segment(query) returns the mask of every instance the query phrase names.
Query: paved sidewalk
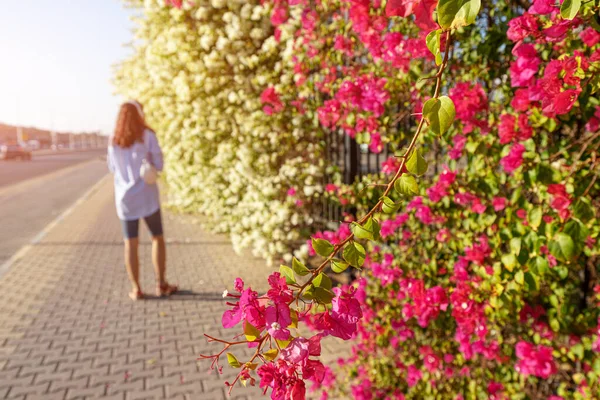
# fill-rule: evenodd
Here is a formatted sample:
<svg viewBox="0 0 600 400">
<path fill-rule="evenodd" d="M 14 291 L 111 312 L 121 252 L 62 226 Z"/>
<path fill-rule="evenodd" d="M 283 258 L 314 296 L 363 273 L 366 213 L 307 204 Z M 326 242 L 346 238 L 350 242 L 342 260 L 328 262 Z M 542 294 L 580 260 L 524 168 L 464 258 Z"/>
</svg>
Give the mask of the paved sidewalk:
<svg viewBox="0 0 600 400">
<path fill-rule="evenodd" d="M 169 299 L 150 299 L 133 303 L 127 296 L 129 285 L 123 265 L 120 227 L 115 215 L 110 177 L 106 176 L 94 192 L 25 253 L 0 280 L 0 399 L 82 399 L 86 398 L 137 399 L 204 399 L 217 400 L 227 398 L 223 381 L 234 376 L 235 372 L 226 365 L 222 376 L 207 372 L 208 363 L 196 361 L 199 353 L 213 353 L 219 347 L 205 343 L 203 332 L 229 338 L 233 332 L 221 328 L 220 319 L 225 306 L 222 294 L 225 287 L 231 288 L 235 276 L 243 276 L 256 290 L 265 290 L 265 278 L 272 270 L 259 259 L 234 254 L 227 237 L 205 232 L 189 218 L 164 212 L 169 280 L 180 285 L 184 292 Z M 155 289 L 148 236 L 142 226 L 140 257 L 143 288 L 150 292 Z M 236 387 L 231 399 L 261 399 L 260 389 Z M 236 349 L 240 359 L 246 350 Z"/>
</svg>

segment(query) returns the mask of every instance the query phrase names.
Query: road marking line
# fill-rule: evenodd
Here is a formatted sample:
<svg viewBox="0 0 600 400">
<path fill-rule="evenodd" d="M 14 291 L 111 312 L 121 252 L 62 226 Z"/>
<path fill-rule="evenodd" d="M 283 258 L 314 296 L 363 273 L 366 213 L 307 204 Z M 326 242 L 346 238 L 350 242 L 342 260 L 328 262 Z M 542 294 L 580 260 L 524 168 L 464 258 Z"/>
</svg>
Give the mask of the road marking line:
<svg viewBox="0 0 600 400">
<path fill-rule="evenodd" d="M 79 206 L 95 193 L 105 182 L 112 175 L 106 174 L 71 205 L 37 234 L 29 243 L 23 246 L 12 256 L 0 266 L 0 279 L 7 273 L 14 264 L 22 258 L 37 244 L 55 227 L 75 210 Z"/>
</svg>

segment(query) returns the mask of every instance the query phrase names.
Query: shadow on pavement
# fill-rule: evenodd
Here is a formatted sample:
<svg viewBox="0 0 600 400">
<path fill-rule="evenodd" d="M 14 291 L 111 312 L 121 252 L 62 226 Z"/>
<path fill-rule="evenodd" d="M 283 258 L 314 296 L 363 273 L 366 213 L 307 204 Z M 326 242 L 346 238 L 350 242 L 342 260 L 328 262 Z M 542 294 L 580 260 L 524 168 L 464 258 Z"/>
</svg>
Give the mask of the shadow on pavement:
<svg viewBox="0 0 600 400">
<path fill-rule="evenodd" d="M 180 290 L 168 297 L 158 297 L 153 295 L 145 294 L 144 300 L 148 301 L 152 300 L 165 301 L 170 301 L 174 300 L 181 301 L 215 301 L 224 302 L 226 301 L 223 297 L 221 293 L 204 293 L 196 292 L 189 290 Z"/>
</svg>

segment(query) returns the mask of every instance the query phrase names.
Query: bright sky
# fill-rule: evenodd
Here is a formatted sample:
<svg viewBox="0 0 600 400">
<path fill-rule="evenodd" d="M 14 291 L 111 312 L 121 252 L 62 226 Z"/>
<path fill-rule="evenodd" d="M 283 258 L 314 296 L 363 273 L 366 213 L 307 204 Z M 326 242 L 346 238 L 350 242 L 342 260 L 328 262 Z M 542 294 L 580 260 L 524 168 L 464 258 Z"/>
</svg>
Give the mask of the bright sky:
<svg viewBox="0 0 600 400">
<path fill-rule="evenodd" d="M 130 29 L 134 26 L 129 20 L 129 14 L 119 0 L 0 0 L 0 122 L 64 131 L 101 131 L 108 134 L 112 131 L 120 99 L 113 96 L 113 88 L 110 82 L 113 64 L 125 58 L 131 51 L 123 46 L 133 38 Z"/>
</svg>

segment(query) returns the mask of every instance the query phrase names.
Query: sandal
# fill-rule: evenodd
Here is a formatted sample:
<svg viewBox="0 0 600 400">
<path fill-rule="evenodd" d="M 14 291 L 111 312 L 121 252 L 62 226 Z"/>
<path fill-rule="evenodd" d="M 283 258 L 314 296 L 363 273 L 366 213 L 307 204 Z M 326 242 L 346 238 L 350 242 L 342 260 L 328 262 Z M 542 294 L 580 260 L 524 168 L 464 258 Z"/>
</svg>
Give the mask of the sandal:
<svg viewBox="0 0 600 400">
<path fill-rule="evenodd" d="M 144 294 L 140 291 L 142 290 L 137 290 L 129 293 L 129 296 L 131 300 L 136 301 L 144 299 Z"/>
<path fill-rule="evenodd" d="M 171 285 L 166 282 L 161 284 L 160 283 L 157 287 L 156 294 L 158 297 L 167 297 L 178 291 L 178 287 L 174 285 Z"/>
</svg>

